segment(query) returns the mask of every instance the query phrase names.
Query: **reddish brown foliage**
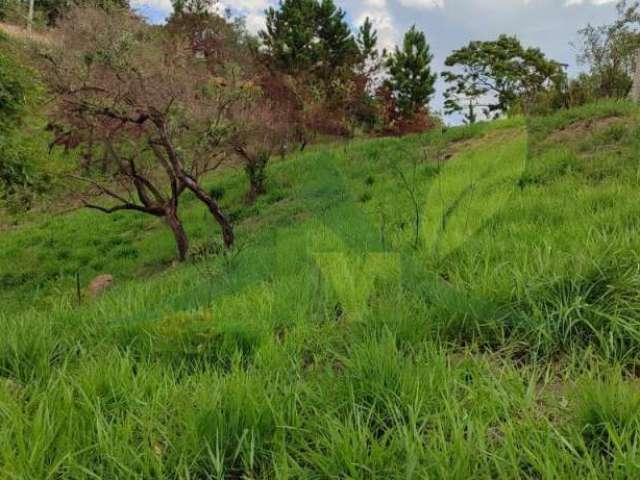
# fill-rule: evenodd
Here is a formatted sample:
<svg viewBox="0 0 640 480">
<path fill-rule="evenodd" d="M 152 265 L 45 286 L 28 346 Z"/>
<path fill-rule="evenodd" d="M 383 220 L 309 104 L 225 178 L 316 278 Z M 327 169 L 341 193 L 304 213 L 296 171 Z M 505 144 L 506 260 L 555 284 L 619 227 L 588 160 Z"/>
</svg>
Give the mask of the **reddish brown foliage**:
<svg viewBox="0 0 640 480">
<path fill-rule="evenodd" d="M 428 130 L 436 126 L 436 121 L 431 117 L 426 109 L 422 109 L 410 116 L 406 116 L 402 115 L 391 90 L 387 85 L 383 85 L 377 90 L 376 95 L 379 111 L 379 117 L 381 124 L 380 133 L 384 135 L 400 136 L 415 133 L 420 133 Z"/>
</svg>

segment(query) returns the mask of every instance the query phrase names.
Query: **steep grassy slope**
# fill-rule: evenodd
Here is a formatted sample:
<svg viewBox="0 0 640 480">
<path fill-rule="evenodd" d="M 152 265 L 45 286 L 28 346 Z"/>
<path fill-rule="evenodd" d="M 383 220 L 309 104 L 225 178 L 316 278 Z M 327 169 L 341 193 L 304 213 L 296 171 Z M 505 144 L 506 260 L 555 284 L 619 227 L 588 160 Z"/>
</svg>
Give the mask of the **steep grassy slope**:
<svg viewBox="0 0 640 480">
<path fill-rule="evenodd" d="M 3 232 L 1 253 L 0 374 L 0 470 L 2 478 L 577 478 L 637 478 L 639 472 L 640 395 L 635 377 L 640 339 L 640 310 L 637 230 L 640 208 L 634 197 L 640 181 L 638 111 L 626 104 L 601 104 L 541 119 L 504 121 L 405 139 L 385 139 L 316 148 L 272 166 L 268 195 L 254 207 L 233 209 L 242 195 L 245 182 L 240 174 L 225 173 L 223 203 L 232 210 L 243 248 L 229 255 L 204 255 L 188 265 L 173 267 L 171 235 L 157 223 L 124 214 L 108 217 L 85 211 L 44 219 Z M 183 215 L 198 251 L 206 252 L 216 229 L 193 200 L 188 200 Z M 85 282 L 98 272 L 114 273 L 119 284 L 99 300 L 75 299 L 75 272 Z"/>
</svg>

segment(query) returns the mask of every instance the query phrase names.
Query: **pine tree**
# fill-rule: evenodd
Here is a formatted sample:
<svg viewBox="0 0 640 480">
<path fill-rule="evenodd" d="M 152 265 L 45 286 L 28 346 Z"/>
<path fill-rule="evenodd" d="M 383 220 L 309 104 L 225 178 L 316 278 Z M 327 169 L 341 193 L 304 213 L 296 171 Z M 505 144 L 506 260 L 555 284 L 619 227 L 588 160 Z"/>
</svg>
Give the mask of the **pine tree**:
<svg viewBox="0 0 640 480">
<path fill-rule="evenodd" d="M 357 60 L 358 49 L 348 24 L 345 20 L 346 13 L 335 5 L 333 0 L 282 0 L 277 8 L 270 7 L 266 13 L 266 29 L 260 32 L 260 36 L 272 59 L 274 66 L 281 71 L 292 74 L 313 70 L 322 78 L 329 78 L 335 69 L 354 64 Z"/>
<path fill-rule="evenodd" d="M 373 25 L 373 23 L 369 17 L 366 17 L 363 23 L 359 28 L 356 41 L 359 51 L 359 68 L 360 72 L 369 75 L 378 71 L 382 64 L 382 60 L 387 53 L 384 49 L 381 55 L 377 47 L 378 41 L 378 34 Z"/>
<path fill-rule="evenodd" d="M 259 33 L 275 67 L 279 70 L 289 73 L 296 73 L 310 68 L 318 59 L 317 47 L 314 45 L 316 32 L 316 16 L 317 4 L 315 0 L 285 0 L 280 2 L 278 9 L 271 7 L 266 11 L 266 29 Z"/>
<path fill-rule="evenodd" d="M 354 65 L 357 62 L 358 50 L 356 42 L 352 34 L 349 26 L 345 20 L 346 12 L 341 9 L 336 7 L 332 0 L 323 0 L 318 4 L 316 22 L 319 54 L 321 63 L 321 68 L 325 77 L 330 76 L 334 70 L 342 67 Z"/>
<path fill-rule="evenodd" d="M 375 52 L 377 53 L 377 48 L 378 36 L 377 32 L 374 28 L 370 17 L 366 17 L 362 25 L 360 26 L 357 40 L 362 56 L 366 58 L 370 56 Z"/>
<path fill-rule="evenodd" d="M 427 106 L 431 97 L 435 91 L 434 86 L 437 77 L 431 70 L 430 64 L 433 57 L 423 32 L 418 31 L 414 25 L 404 36 L 402 48 L 397 47 L 386 63 L 390 77 L 388 84 L 394 94 L 398 107 L 404 116 L 409 117 L 422 110 Z"/>
</svg>

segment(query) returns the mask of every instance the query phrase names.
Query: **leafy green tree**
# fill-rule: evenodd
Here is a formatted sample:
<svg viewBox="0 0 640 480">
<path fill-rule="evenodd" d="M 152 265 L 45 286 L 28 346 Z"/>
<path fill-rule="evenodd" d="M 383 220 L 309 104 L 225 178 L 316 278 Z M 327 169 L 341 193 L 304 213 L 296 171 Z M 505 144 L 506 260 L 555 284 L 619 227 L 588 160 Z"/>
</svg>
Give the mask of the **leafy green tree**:
<svg viewBox="0 0 640 480">
<path fill-rule="evenodd" d="M 597 86 L 596 92 L 597 96 L 619 98 L 625 97 L 631 88 L 632 82 L 631 78 L 636 67 L 637 53 L 640 48 L 640 6 L 638 2 L 629 3 L 625 0 L 621 0 L 616 6 L 618 14 L 617 19 L 611 24 L 596 26 L 590 24 L 577 32 L 581 38 L 579 49 L 578 62 L 589 67 L 589 72 Z"/>
<path fill-rule="evenodd" d="M 566 79 L 563 65 L 555 61 L 547 59 L 543 52 L 536 48 L 524 48 L 516 37 L 501 35 L 496 41 L 472 41 L 466 46 L 454 51 L 445 61 L 445 66 L 458 68 L 455 70 L 443 72 L 442 76 L 449 85 L 445 92 L 445 113 L 464 112 L 466 121 L 472 123 L 477 119 L 478 109 L 481 108 L 487 117 L 509 111 L 519 106 L 526 106 L 535 100 L 538 95 L 550 86 L 563 84 Z"/>
<path fill-rule="evenodd" d="M 404 36 L 402 48 L 396 47 L 395 51 L 387 60 L 386 65 L 390 76 L 388 83 L 400 111 L 404 116 L 409 117 L 425 109 L 435 91 L 434 85 L 436 80 L 436 74 L 432 72 L 430 65 L 433 57 L 423 32 L 418 31 L 414 25 Z"/>
</svg>

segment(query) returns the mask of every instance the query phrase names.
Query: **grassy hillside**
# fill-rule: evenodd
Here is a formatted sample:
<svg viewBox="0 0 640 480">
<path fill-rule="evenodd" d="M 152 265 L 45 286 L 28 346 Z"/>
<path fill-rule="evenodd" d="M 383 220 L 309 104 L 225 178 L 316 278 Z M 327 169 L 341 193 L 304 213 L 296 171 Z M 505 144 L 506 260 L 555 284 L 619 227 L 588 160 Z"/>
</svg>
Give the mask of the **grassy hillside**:
<svg viewBox="0 0 640 480">
<path fill-rule="evenodd" d="M 223 201 L 235 221 L 241 246 L 229 255 L 217 254 L 217 229 L 193 199 L 186 198 L 183 215 L 197 254 L 190 264 L 176 266 L 170 232 L 157 222 L 126 213 L 108 216 L 86 211 L 37 218 L 3 231 L 0 259 L 0 473 L 3 478 L 291 478 L 413 479 L 425 478 L 637 478 L 640 473 L 640 393 L 636 378 L 640 348 L 640 286 L 637 191 L 640 182 L 639 111 L 626 103 L 604 103 L 532 120 L 513 119 L 402 139 L 380 139 L 317 147 L 271 166 L 268 194 L 252 207 L 237 208 L 246 187 L 241 172 L 222 172 Z M 113 273 L 117 285 L 99 299 L 76 298 L 76 274 L 83 286 L 98 273 Z"/>
</svg>

